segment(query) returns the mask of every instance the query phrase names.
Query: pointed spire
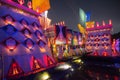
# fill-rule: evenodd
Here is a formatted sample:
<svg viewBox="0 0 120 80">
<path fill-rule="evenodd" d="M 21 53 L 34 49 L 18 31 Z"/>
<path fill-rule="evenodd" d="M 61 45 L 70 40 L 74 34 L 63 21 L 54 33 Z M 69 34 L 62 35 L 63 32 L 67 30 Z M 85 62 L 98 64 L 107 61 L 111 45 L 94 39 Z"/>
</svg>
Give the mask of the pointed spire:
<svg viewBox="0 0 120 80">
<path fill-rule="evenodd" d="M 60 23 L 61 26 L 63 26 L 62 21 Z"/>
<path fill-rule="evenodd" d="M 112 25 L 112 20 L 110 18 L 109 23 L 109 25 Z"/>
<path fill-rule="evenodd" d="M 59 21 L 57 24 L 60 25 Z"/>
<path fill-rule="evenodd" d="M 62 22 L 64 26 L 65 24 L 64 20 L 63 22 Z"/>
<path fill-rule="evenodd" d="M 99 22 L 96 22 L 96 26 L 99 27 Z"/>
<path fill-rule="evenodd" d="M 105 21 L 103 19 L 102 24 L 104 27 L 105 25 Z"/>
<path fill-rule="evenodd" d="M 32 8 L 32 2 L 30 1 L 29 0 L 27 4 L 28 8 L 32 9 L 30 8 Z"/>
</svg>

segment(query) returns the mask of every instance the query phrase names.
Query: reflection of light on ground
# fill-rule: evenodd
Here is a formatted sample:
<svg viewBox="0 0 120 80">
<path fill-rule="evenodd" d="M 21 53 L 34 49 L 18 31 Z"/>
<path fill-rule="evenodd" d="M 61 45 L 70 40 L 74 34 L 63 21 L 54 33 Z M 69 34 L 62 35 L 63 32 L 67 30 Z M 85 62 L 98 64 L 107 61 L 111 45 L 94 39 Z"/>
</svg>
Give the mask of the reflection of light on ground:
<svg viewBox="0 0 120 80">
<path fill-rule="evenodd" d="M 48 72 L 45 72 L 38 74 L 35 79 L 36 80 L 47 80 L 51 77 L 50 76 Z"/>
<path fill-rule="evenodd" d="M 80 59 L 77 59 L 72 62 L 78 63 L 82 63 L 84 62 Z"/>
<path fill-rule="evenodd" d="M 78 69 L 79 71 L 81 69 L 81 65 Z"/>
<path fill-rule="evenodd" d="M 81 61 L 81 59 L 76 59 L 78 60 L 74 60 L 73 62 L 80 63 Z"/>
<path fill-rule="evenodd" d="M 57 69 L 66 70 L 72 67 L 71 66 L 70 64 L 61 64 L 63 65 L 59 65 L 59 66 L 55 68 Z"/>
<path fill-rule="evenodd" d="M 77 57 L 73 57 L 73 59 L 77 59 L 79 57 L 75 56 Z"/>
<path fill-rule="evenodd" d="M 69 76 L 69 74 L 68 74 L 64 77 L 68 78 Z"/>
<path fill-rule="evenodd" d="M 69 70 L 74 71 L 74 69 L 72 68 Z"/>
</svg>

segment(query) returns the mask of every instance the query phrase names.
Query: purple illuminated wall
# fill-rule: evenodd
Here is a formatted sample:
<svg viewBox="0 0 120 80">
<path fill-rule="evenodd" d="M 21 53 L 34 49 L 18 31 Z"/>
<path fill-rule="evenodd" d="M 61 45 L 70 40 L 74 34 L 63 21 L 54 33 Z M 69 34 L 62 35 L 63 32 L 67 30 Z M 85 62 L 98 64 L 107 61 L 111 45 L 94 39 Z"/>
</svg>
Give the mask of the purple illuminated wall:
<svg viewBox="0 0 120 80">
<path fill-rule="evenodd" d="M 98 25 L 92 28 L 88 28 L 86 29 L 88 34 L 87 36 L 86 45 L 86 49 L 94 52 L 93 53 L 92 55 L 105 56 L 114 56 L 112 54 L 111 39 L 111 33 L 112 25 L 110 24 L 106 24 L 108 25 L 104 25 L 100 26 Z"/>
<path fill-rule="evenodd" d="M 18 4 L 11 2 L 13 0 L 1 0 L 0 3 L 0 74 L 1 76 L 0 77 L 4 77 L 3 76 L 8 78 L 12 77 L 17 76 L 17 77 L 34 73 L 39 71 L 42 69 L 40 68 L 45 69 L 52 65 L 55 62 L 51 55 L 50 51 L 47 45 L 46 39 L 44 35 L 39 21 L 38 18 L 39 17 L 37 13 L 33 11 L 28 8 Z M 51 60 L 52 63 L 50 64 L 46 64 L 50 62 L 47 60 Z M 33 66 L 35 66 L 34 68 L 33 70 Z M 26 10 L 27 8 L 27 12 Z M 34 56 L 34 60 L 33 58 Z M 41 66 L 42 64 L 42 68 Z M 50 59 L 47 59 L 48 58 Z"/>
</svg>

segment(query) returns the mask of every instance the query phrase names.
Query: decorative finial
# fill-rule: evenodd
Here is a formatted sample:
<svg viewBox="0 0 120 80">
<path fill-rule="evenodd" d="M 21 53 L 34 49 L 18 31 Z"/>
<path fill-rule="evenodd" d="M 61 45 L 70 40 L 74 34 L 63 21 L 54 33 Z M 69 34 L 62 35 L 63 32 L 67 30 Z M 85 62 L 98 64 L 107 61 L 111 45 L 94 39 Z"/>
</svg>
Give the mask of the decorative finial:
<svg viewBox="0 0 120 80">
<path fill-rule="evenodd" d="M 19 4 L 22 5 L 24 4 L 24 0 L 18 0 Z"/>
<path fill-rule="evenodd" d="M 110 18 L 109 23 L 109 25 L 112 25 L 112 20 Z"/>
<path fill-rule="evenodd" d="M 31 10 L 32 6 L 32 5 L 31 1 L 28 1 L 27 5 L 29 9 L 30 8 Z"/>
<path fill-rule="evenodd" d="M 102 25 L 105 26 L 105 21 L 102 21 Z"/>
<path fill-rule="evenodd" d="M 99 23 L 97 22 L 96 21 L 96 26 L 99 27 Z"/>
</svg>

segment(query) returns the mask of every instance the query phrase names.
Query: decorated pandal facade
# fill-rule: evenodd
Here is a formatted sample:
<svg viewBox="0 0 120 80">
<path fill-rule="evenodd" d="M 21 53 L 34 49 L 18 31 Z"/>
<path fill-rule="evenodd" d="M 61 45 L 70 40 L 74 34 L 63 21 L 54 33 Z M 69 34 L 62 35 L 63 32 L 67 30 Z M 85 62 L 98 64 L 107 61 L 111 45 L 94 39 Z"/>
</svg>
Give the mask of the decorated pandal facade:
<svg viewBox="0 0 120 80">
<path fill-rule="evenodd" d="M 39 21 L 38 17 L 40 17 L 39 14 L 28 7 L 26 7 L 21 4 L 14 2 L 11 0 L 0 0 L 0 80 L 5 79 L 11 79 L 15 78 L 16 79 L 22 76 L 26 76 L 46 69 L 54 65 L 55 62 L 53 58 L 52 57 L 49 47 L 47 46 L 47 42 L 45 36 L 44 36 L 42 28 Z"/>
<path fill-rule="evenodd" d="M 117 33 L 113 35 L 112 36 L 112 48 L 113 52 L 119 55 L 120 55 L 120 32 L 118 33 Z"/>
<path fill-rule="evenodd" d="M 77 55 L 81 55 L 83 51 L 82 48 L 83 47 L 82 34 L 80 32 L 74 31 L 70 29 L 67 29 L 67 40 L 68 48 L 69 48 L 68 52 L 70 56 Z"/>
<path fill-rule="evenodd" d="M 116 53 L 118 53 L 118 55 L 120 55 L 120 38 L 117 39 L 115 39 L 115 42 L 113 41 L 113 43 L 112 43 L 112 48 L 114 48 Z M 114 39 L 113 39 L 114 40 Z M 114 44 L 115 43 L 115 44 Z"/>
<path fill-rule="evenodd" d="M 67 25 L 66 27 L 65 24 L 62 22 L 59 23 L 54 25 L 54 26 L 47 29 L 46 28 L 45 34 L 47 38 L 48 44 L 48 45 L 51 49 L 53 57 L 56 59 L 60 59 L 73 56 L 73 55 L 77 55 L 81 54 L 81 52 L 82 48 L 80 51 L 80 49 L 82 46 L 82 34 L 80 32 L 74 31 L 70 29 L 67 29 Z"/>
<path fill-rule="evenodd" d="M 97 25 L 94 25 L 90 26 L 92 27 L 86 28 L 87 34 L 86 43 L 85 47 L 86 45 L 86 50 L 94 52 L 90 55 L 97 56 L 118 56 L 119 55 L 118 52 L 117 52 L 114 50 L 115 46 L 113 49 L 113 45 L 116 45 L 114 44 L 115 42 L 114 40 L 112 44 L 111 32 L 112 28 L 112 24 L 111 20 L 109 20 L 109 24 L 105 24 L 104 20 L 102 24 L 103 25 L 99 25 L 98 21 L 96 24 Z"/>
</svg>

